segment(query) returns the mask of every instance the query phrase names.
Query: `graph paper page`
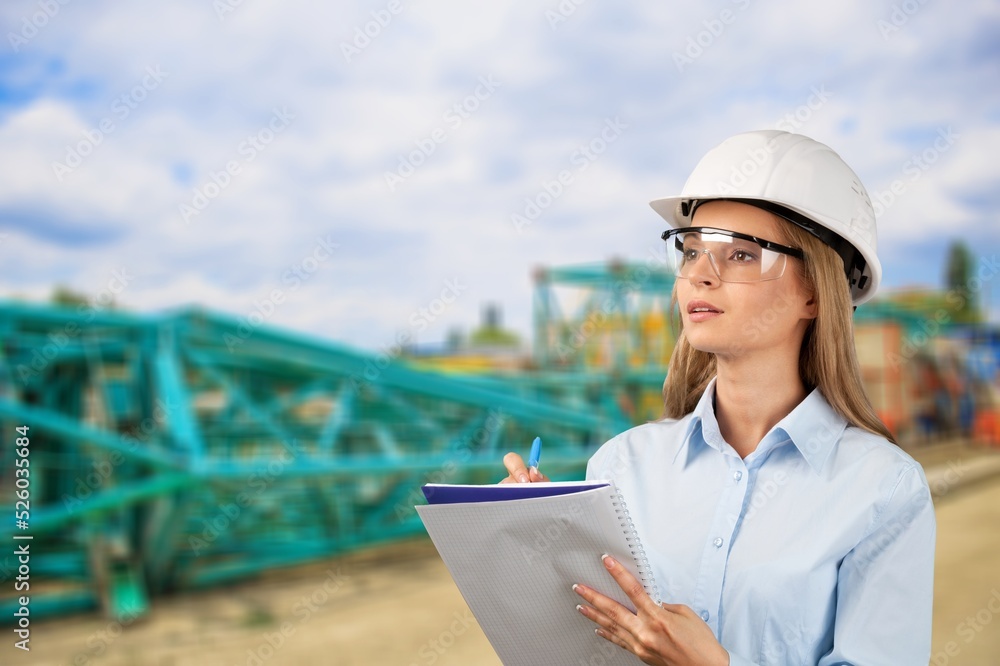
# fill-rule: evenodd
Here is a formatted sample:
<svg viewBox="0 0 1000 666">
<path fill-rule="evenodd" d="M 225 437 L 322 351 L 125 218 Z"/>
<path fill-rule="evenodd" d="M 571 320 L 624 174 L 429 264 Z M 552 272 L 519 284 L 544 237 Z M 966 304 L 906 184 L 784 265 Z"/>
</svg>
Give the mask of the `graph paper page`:
<svg viewBox="0 0 1000 666">
<path fill-rule="evenodd" d="M 578 613 L 574 606 L 584 601 L 570 588 L 574 582 L 588 585 L 628 607 L 634 607 L 601 563 L 601 555 L 608 552 L 636 575 L 637 568 L 631 552 L 636 546 L 626 538 L 627 531 L 615 510 L 615 487 L 605 486 L 571 494 L 518 500 L 416 506 L 417 510 L 438 551 L 488 639 L 504 664 L 522 666 L 529 664 L 578 666 L 589 663 L 628 666 L 641 663 L 636 657 L 594 634 L 595 624 Z"/>
</svg>

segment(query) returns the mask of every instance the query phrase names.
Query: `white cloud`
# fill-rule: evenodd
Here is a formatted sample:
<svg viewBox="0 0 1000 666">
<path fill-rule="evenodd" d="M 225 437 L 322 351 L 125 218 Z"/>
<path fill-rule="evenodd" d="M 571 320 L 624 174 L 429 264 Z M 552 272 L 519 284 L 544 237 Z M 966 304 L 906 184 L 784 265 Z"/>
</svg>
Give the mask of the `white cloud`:
<svg viewBox="0 0 1000 666">
<path fill-rule="evenodd" d="M 137 275 L 121 302 L 144 311 L 194 301 L 241 316 L 327 233 L 342 247 L 274 313 L 273 322 L 358 344 L 390 339 L 454 276 L 469 282 L 469 291 L 423 332 L 421 340 L 441 339 L 450 326 L 478 323 L 482 301 L 501 301 L 507 322 L 530 336 L 531 272 L 536 266 L 629 257 L 642 260 L 662 229 L 647 201 L 677 191 L 702 153 L 730 133 L 774 125 L 806 104 L 817 87 L 830 97 L 801 120 L 801 130 L 839 150 L 875 194 L 889 186 L 937 127 L 954 126 L 963 137 L 897 199 L 879 222 L 886 261 L 904 260 L 897 248 L 933 241 L 943 226 L 997 240 L 981 227 L 997 202 L 981 202 L 999 178 L 997 92 L 981 83 L 997 61 L 979 33 L 998 16 L 990 3 L 973 4 L 960 14 L 931 2 L 886 39 L 876 24 L 892 7 L 854 1 L 819 7 L 733 2 L 713 6 L 585 3 L 554 27 L 545 15 L 560 3 L 406 3 L 348 63 L 342 50 L 385 4 L 243 3 L 220 21 L 209 2 L 159 4 L 71 3 L 18 52 L 3 78 L 12 94 L 0 114 L 0 212 L 25 207 L 65 225 L 90 225 L 106 234 L 86 243 L 66 240 L 55 221 L 47 231 L 10 227 L 4 249 L 31 252 L 34 261 L 12 260 L 23 270 L 0 286 L 1 293 L 44 294 L 58 281 L 85 290 L 99 290 L 109 270 L 125 265 Z M 62 183 L 52 174 L 52 163 L 109 115 L 115 100 L 135 89 L 151 65 L 169 74 Z M 574 182 L 520 235 L 509 219 L 565 168 Z M 616 115 L 629 127 L 586 171 L 576 171 L 570 157 Z M 178 209 L 234 159 L 242 168 L 204 211 L 185 224 Z M 445 133 L 425 162 L 392 191 L 384 178 L 440 127 Z M 266 128 L 275 107 L 287 107 L 296 118 L 249 161 L 240 143 Z M 443 115 L 491 75 L 501 85 L 455 128 Z M 0 8 L 4 24 L 17 26 L 36 4 L 16 1 Z M 672 55 L 701 39 L 703 54 L 679 71 Z M 715 22 L 725 8 L 734 19 L 721 30 Z"/>
</svg>

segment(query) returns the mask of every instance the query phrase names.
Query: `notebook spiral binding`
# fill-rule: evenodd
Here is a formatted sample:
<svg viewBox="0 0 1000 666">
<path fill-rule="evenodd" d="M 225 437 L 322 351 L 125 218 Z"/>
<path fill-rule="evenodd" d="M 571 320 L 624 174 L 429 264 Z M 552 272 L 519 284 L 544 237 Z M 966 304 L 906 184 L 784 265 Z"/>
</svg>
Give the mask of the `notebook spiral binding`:
<svg viewBox="0 0 1000 666">
<path fill-rule="evenodd" d="M 625 532 L 626 538 L 630 545 L 630 551 L 637 565 L 639 579 L 647 592 L 657 604 L 661 603 L 652 569 L 644 548 L 639 538 L 633 521 L 628 510 L 626 502 L 619 489 L 615 488 L 613 503 L 621 521 L 621 526 Z"/>
</svg>

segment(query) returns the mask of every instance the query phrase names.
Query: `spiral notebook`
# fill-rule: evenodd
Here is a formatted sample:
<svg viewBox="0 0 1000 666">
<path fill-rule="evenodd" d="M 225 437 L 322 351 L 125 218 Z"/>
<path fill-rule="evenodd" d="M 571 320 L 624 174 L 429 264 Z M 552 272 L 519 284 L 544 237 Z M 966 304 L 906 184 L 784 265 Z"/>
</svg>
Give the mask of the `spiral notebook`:
<svg viewBox="0 0 1000 666">
<path fill-rule="evenodd" d="M 623 499 L 611 481 L 582 481 L 478 486 L 435 484 L 422 486 L 429 505 L 415 507 L 433 542 L 471 610 L 504 665 L 538 664 L 576 666 L 583 664 L 633 665 L 641 662 L 631 654 L 594 634 L 595 623 L 580 615 L 575 606 L 584 600 L 571 590 L 572 583 L 584 583 L 634 610 L 631 602 L 604 567 L 600 558 L 604 552 L 612 555 L 642 581 L 648 593 L 659 602 L 655 581 Z"/>
</svg>

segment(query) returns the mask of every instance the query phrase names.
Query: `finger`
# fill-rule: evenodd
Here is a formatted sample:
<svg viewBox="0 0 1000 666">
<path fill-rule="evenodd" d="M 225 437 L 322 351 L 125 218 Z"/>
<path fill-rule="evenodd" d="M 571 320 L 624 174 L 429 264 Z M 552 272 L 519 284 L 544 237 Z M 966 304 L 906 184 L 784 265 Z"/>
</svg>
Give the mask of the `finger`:
<svg viewBox="0 0 1000 666">
<path fill-rule="evenodd" d="M 551 480 L 539 471 L 537 467 L 528 467 L 529 473 L 529 478 L 531 482 L 548 482 Z"/>
<path fill-rule="evenodd" d="M 608 631 L 600 627 L 596 627 L 595 633 L 602 638 L 624 649 L 634 653 L 628 642 L 623 638 L 615 634 L 609 634 Z"/>
<path fill-rule="evenodd" d="M 631 610 L 612 599 L 584 585 L 577 584 L 572 587 L 575 592 L 589 602 L 590 606 L 578 605 L 577 609 L 582 614 L 598 624 L 613 635 L 620 630 L 631 633 L 632 629 L 636 627 L 639 620 Z"/>
<path fill-rule="evenodd" d="M 590 606 L 580 604 L 576 608 L 582 615 L 596 624 L 595 630 L 598 635 L 627 649 L 627 644 L 633 637 L 631 629 L 622 622 L 622 618 L 605 614 Z M 629 616 L 634 618 L 626 608 L 620 607 Z"/>
<path fill-rule="evenodd" d="M 658 606 L 651 598 L 640 581 L 616 560 L 611 556 L 606 554 L 602 556 L 602 563 L 634 605 L 638 612 L 653 612 Z"/>
<path fill-rule="evenodd" d="M 530 480 L 527 469 L 522 458 L 517 454 L 513 452 L 509 452 L 503 457 L 503 462 L 510 476 L 518 482 L 523 483 L 529 483 Z"/>
<path fill-rule="evenodd" d="M 665 602 L 661 602 L 660 607 L 669 612 L 692 617 L 701 617 L 696 613 L 688 606 L 684 604 L 674 604 Z"/>
</svg>

